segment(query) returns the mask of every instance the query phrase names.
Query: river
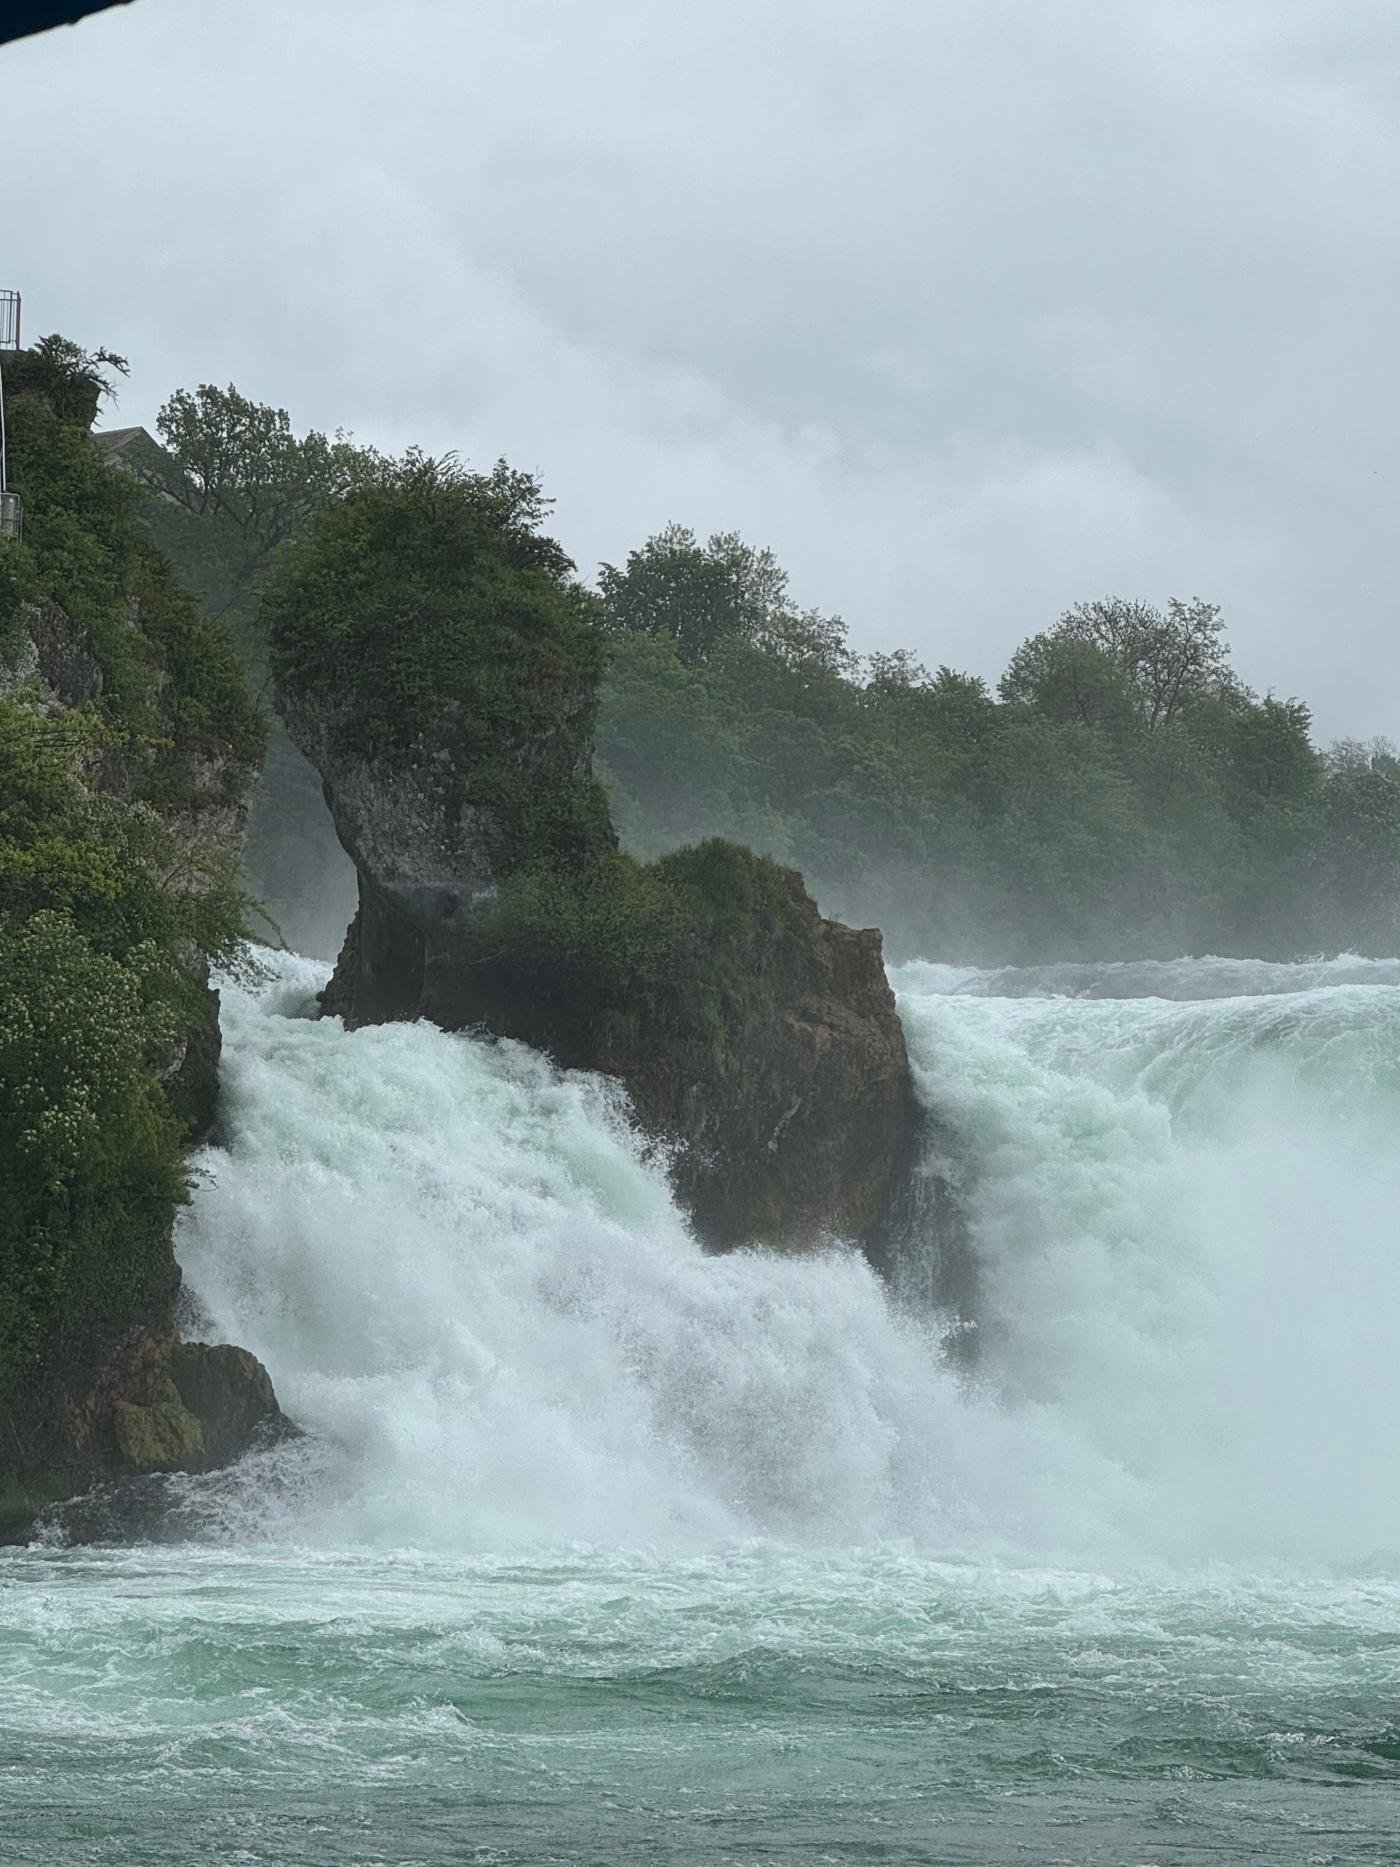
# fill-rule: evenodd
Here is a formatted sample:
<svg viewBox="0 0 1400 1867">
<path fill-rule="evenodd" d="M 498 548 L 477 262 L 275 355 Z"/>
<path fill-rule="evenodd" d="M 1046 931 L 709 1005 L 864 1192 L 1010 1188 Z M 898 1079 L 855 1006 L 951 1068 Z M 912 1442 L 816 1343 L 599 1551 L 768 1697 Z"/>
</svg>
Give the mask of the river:
<svg viewBox="0 0 1400 1867">
<path fill-rule="evenodd" d="M 1395 1862 L 1400 1771 L 1400 964 L 1348 960 L 1302 968 L 1213 960 L 991 974 L 916 964 L 894 974 L 922 1094 L 941 1122 L 927 1169 L 955 1172 L 978 1289 L 978 1327 L 948 1354 L 945 1325 L 838 1245 L 806 1259 L 700 1253 L 603 1084 L 557 1077 L 531 1052 L 403 1025 L 348 1034 L 308 1015 L 322 968 L 282 956 L 259 984 L 225 989 L 224 1125 L 179 1232 L 195 1333 L 252 1347 L 309 1437 L 188 1487 L 188 1541 L 126 1549 L 40 1547 L 0 1553 L 0 1860 L 48 1864 L 600 1867 L 616 1862 L 1153 1864 Z"/>
</svg>

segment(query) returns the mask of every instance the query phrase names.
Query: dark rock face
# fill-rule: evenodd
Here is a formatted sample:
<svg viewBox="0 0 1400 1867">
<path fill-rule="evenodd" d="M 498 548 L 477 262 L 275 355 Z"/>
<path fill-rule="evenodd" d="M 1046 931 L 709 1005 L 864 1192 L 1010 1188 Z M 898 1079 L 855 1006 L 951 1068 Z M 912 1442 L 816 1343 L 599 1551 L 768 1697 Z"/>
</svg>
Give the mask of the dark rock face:
<svg viewBox="0 0 1400 1867">
<path fill-rule="evenodd" d="M 342 718 L 322 700 L 279 690 L 278 705 L 292 742 L 318 770 L 338 838 L 358 873 L 359 906 L 322 1007 L 355 1025 L 429 1015 L 421 1002 L 427 977 L 445 968 L 453 972 L 477 911 L 497 896 L 508 812 L 468 796 L 454 748 L 457 722 L 450 714 L 403 755 L 370 757 L 348 745 Z M 594 700 L 590 682 L 559 682 L 554 698 L 558 729 L 541 737 L 513 762 L 522 787 L 565 786 L 587 779 L 591 760 L 579 723 L 589 720 Z"/>
<path fill-rule="evenodd" d="M 473 919 L 498 894 L 497 835 L 488 811 L 462 803 L 449 740 L 424 742 L 408 756 L 376 761 L 340 750 L 334 726 L 306 698 L 281 701 L 291 737 L 320 769 L 338 833 L 359 874 L 359 908 L 322 1001 L 323 1011 L 355 1025 L 424 1017 L 448 1029 L 476 1028 L 528 1042 L 566 1067 L 600 1071 L 622 1081 L 641 1129 L 669 1145 L 673 1184 L 704 1242 L 720 1249 L 754 1240 L 797 1249 L 831 1236 L 873 1244 L 911 1160 L 917 1119 L 902 1029 L 883 967 L 880 935 L 823 920 L 797 874 L 763 865 L 770 896 L 728 940 L 722 985 L 695 992 L 640 992 L 624 1009 L 570 1006 L 488 984 L 472 946 Z M 575 750 L 559 765 L 561 782 L 588 770 Z M 694 963 L 703 976 L 707 957 L 702 947 Z"/>
<path fill-rule="evenodd" d="M 219 1477 L 251 1454 L 261 1454 L 303 1435 L 281 1410 L 264 1366 L 247 1351 L 233 1346 L 184 1343 L 137 1332 L 101 1363 L 93 1387 L 55 1423 L 53 1464 L 32 1472 L 28 1483 L 0 1501 L 0 1543 L 41 1539 L 62 1544 L 184 1540 L 218 1519 Z"/>
<path fill-rule="evenodd" d="M 62 1522 L 62 1541 L 133 1540 L 155 1533 L 157 1521 L 183 1493 L 165 1488 L 166 1477 L 218 1472 L 250 1454 L 302 1436 L 278 1405 L 268 1372 L 250 1352 L 235 1346 L 176 1342 L 173 1321 L 179 1279 L 173 1261 L 157 1327 L 139 1327 L 92 1361 L 95 1369 L 84 1389 L 70 1384 L 45 1434 L 46 1463 L 32 1466 L 9 1511 L 0 1498 L 0 1542 L 27 1539 L 36 1523 Z M 100 1522 L 108 1527 L 89 1537 L 83 1526 Z M 71 1500 L 46 1511 L 51 1499 Z"/>
<path fill-rule="evenodd" d="M 267 1371 L 249 1351 L 230 1345 L 173 1343 L 144 1372 L 142 1380 L 110 1403 L 110 1427 L 116 1468 L 145 1473 L 209 1471 L 231 1463 L 255 1444 L 289 1436 L 297 1431 L 280 1411 Z"/>
<path fill-rule="evenodd" d="M 672 1183 L 704 1242 L 721 1249 L 755 1241 L 798 1249 L 835 1236 L 869 1245 L 877 1236 L 912 1157 L 917 1116 L 901 1024 L 883 966 L 881 937 L 877 930 L 855 930 L 821 918 L 797 875 L 786 872 L 791 911 L 802 931 L 803 954 L 770 971 L 765 968 L 766 929 L 758 923 L 750 931 L 743 970 L 748 978 L 719 998 L 726 1040 L 717 1045 L 708 1022 L 678 1023 L 662 1041 L 645 1013 L 627 1021 L 603 1020 L 591 1034 L 591 1052 L 574 1060 L 622 1080 L 645 1131 L 680 1141 L 672 1163 Z"/>
</svg>

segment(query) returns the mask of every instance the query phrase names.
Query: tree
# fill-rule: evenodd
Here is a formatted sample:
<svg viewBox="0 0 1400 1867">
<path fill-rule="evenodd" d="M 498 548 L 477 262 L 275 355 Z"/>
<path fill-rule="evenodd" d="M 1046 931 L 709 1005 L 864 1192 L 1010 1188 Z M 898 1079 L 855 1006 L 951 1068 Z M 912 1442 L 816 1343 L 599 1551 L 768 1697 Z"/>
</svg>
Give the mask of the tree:
<svg viewBox="0 0 1400 1867">
<path fill-rule="evenodd" d="M 1121 731 L 1138 716 L 1138 698 L 1131 678 L 1120 661 L 1107 649 L 1084 638 L 1053 629 L 1028 638 L 1016 649 L 1000 682 L 1000 697 L 1009 705 L 1026 707 L 1056 722 Z"/>
<path fill-rule="evenodd" d="M 1170 598 L 1165 614 L 1143 601 L 1108 596 L 1067 610 L 1050 635 L 1090 645 L 1116 663 L 1136 691 L 1147 726 L 1153 730 L 1170 724 L 1183 705 L 1199 695 L 1227 690 L 1236 684 L 1228 668 L 1228 653 L 1219 606 L 1194 599 L 1189 603 Z"/>
<path fill-rule="evenodd" d="M 910 650 L 898 649 L 887 653 L 873 652 L 864 659 L 865 689 L 868 696 L 876 699 L 929 690 L 933 678 L 926 667 Z"/>
<path fill-rule="evenodd" d="M 1325 756 L 1324 827 L 1316 858 L 1319 906 L 1326 943 L 1389 956 L 1400 946 L 1400 757 L 1389 740 L 1377 739 L 1370 742 L 1342 741 L 1333 745 Z"/>
<path fill-rule="evenodd" d="M 737 533 L 714 533 L 703 546 L 690 528 L 672 523 L 629 554 L 622 569 L 604 562 L 598 575 L 605 630 L 616 636 L 639 633 L 671 637 L 683 662 L 700 664 L 712 658 L 725 643 L 745 643 L 793 667 L 838 668 L 848 663 L 844 626 L 839 618 L 798 608 L 788 593 L 788 578 L 770 550 L 750 548 Z"/>
<path fill-rule="evenodd" d="M 133 462 L 139 478 L 164 499 L 216 527 L 233 552 L 233 603 L 245 594 L 279 547 L 290 540 L 324 502 L 341 496 L 373 472 L 376 456 L 338 430 L 332 438 L 315 430 L 296 436 L 287 410 L 253 402 L 231 385 L 226 390 L 204 383 L 193 392 L 177 389 L 156 416 L 165 456 L 136 456 Z"/>
<path fill-rule="evenodd" d="M 323 505 L 301 536 L 278 556 L 262 587 L 260 607 L 275 677 L 284 696 L 323 710 L 335 745 L 348 754 L 415 757 L 426 735 L 436 735 L 471 803 L 488 811 L 499 828 L 495 857 L 502 872 L 539 857 L 569 862 L 612 840 L 600 789 L 587 774 L 598 677 L 606 646 L 597 625 L 597 599 L 575 582 L 569 556 L 539 528 L 549 505 L 533 478 L 500 462 L 485 474 L 414 451 L 398 461 L 381 461 L 345 496 Z"/>
<path fill-rule="evenodd" d="M 56 332 L 38 340 L 27 352 L 20 352 L 17 369 L 6 363 L 7 378 L 13 389 L 38 395 L 62 421 L 90 427 L 103 397 L 115 399 L 115 377 L 129 374 L 127 359 L 103 347 L 91 352 Z"/>
</svg>

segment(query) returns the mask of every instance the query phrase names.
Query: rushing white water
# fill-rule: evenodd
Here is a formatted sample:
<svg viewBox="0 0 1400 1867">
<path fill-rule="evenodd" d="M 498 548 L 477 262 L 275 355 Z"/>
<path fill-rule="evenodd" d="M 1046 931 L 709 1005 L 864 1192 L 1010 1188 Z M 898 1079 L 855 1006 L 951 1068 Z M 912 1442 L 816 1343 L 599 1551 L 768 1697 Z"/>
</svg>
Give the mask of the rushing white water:
<svg viewBox="0 0 1400 1867">
<path fill-rule="evenodd" d="M 896 977 L 922 1092 L 957 1134 L 983 1307 L 976 1375 L 960 1374 L 941 1354 L 939 1319 L 901 1312 L 857 1254 L 838 1248 L 812 1259 L 702 1255 L 600 1083 L 557 1076 L 532 1053 L 404 1025 L 348 1034 L 304 1015 L 320 970 L 288 960 L 262 993 L 226 990 L 225 1135 L 181 1233 L 181 1255 L 211 1335 L 248 1344 L 271 1367 L 286 1407 L 316 1435 L 279 1530 L 309 1541 L 489 1550 L 568 1542 L 698 1548 L 756 1535 L 825 1546 L 904 1538 L 925 1552 L 1112 1562 L 1147 1557 L 1385 1563 L 1400 1546 L 1396 1457 L 1400 1067 L 1400 995 L 1391 972 L 1358 964 L 1222 976 L 1218 962 L 1179 963 L 1162 997 L 1008 995 L 1005 978 L 913 965 Z"/>
<path fill-rule="evenodd" d="M 2 1856 L 28 1867 L 177 1867 L 227 1857 L 255 1867 L 505 1866 L 971 1866 L 1374 1867 L 1393 1860 L 1400 1749 L 1400 1490 L 1395 1466 L 1400 974 L 1365 961 L 1302 970 L 1211 961 L 1005 975 L 908 966 L 896 978 L 917 1071 L 961 1187 L 964 1250 L 977 1262 L 977 1355 L 945 1358 L 938 1319 L 901 1308 L 857 1255 L 704 1257 L 599 1083 L 557 1077 L 531 1053 L 404 1026 L 353 1033 L 305 1016 L 320 969 L 288 960 L 266 991 L 225 993 L 224 1135 L 182 1228 L 181 1253 L 209 1333 L 253 1346 L 310 1437 L 180 1485 L 182 1546 L 0 1550 Z M 916 1273 L 940 1241 L 912 1238 L 899 1259 Z"/>
</svg>

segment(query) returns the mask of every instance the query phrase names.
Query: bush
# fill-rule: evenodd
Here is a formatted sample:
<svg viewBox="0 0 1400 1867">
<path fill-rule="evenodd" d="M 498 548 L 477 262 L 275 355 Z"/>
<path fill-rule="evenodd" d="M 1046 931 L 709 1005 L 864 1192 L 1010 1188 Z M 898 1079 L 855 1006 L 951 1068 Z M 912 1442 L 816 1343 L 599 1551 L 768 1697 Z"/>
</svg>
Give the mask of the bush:
<svg viewBox="0 0 1400 1867">
<path fill-rule="evenodd" d="M 284 694 L 322 706 L 340 748 L 370 755 L 406 754 L 427 737 L 446 745 L 464 802 L 491 807 L 498 825 L 497 865 L 506 870 L 541 862 L 578 864 L 612 843 L 602 791 L 586 775 L 603 641 L 595 623 L 593 600 L 572 580 L 570 560 L 538 529 L 547 505 L 534 481 L 501 463 L 486 476 L 411 453 L 401 462 L 379 464 L 369 482 L 322 509 L 270 573 L 260 604 L 274 674 Z"/>
<path fill-rule="evenodd" d="M 74 711 L 48 717 L 14 701 L 0 701 L 0 915 L 16 921 L 43 910 L 60 910 L 97 951 L 120 959 L 139 946 L 165 954 L 173 964 L 171 992 L 179 994 L 187 974 L 173 961 L 189 945 L 217 961 L 232 960 L 246 934 L 247 902 L 234 885 L 232 852 L 189 842 L 146 803 L 128 804 L 82 782 L 112 749 L 113 734 L 92 716 Z"/>
<path fill-rule="evenodd" d="M 17 1388 L 43 1349 L 116 1334 L 142 1312 L 167 1271 L 170 1218 L 185 1189 L 176 1123 L 151 1066 L 173 1042 L 177 1024 L 163 998 L 167 965 L 155 947 L 136 947 L 122 960 L 97 952 L 65 913 L 43 910 L 22 922 L 0 918 L 0 1407 L 14 1408 Z"/>
</svg>

